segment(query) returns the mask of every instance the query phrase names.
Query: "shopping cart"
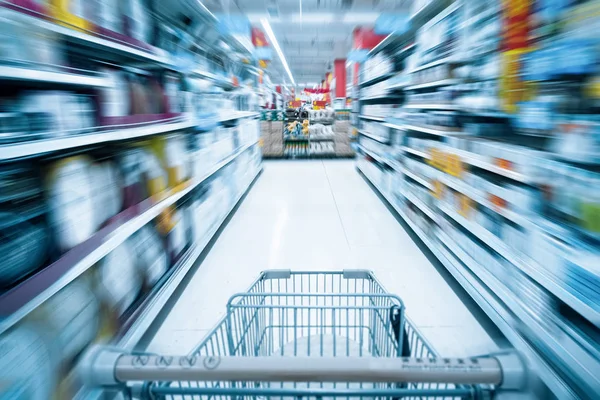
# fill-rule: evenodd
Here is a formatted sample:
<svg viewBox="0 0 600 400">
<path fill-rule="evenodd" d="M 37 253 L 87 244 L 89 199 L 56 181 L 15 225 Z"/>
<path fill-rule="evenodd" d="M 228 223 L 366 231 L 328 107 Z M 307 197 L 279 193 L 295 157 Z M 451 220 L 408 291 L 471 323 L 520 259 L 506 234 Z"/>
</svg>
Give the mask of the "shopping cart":
<svg viewBox="0 0 600 400">
<path fill-rule="evenodd" d="M 148 354 L 133 354 L 101 347 L 88 353 L 81 368 L 87 385 L 120 388 L 135 398 L 153 399 L 266 398 L 404 398 L 434 398 L 455 399 L 490 398 L 502 391 L 519 391 L 524 385 L 526 378 L 524 365 L 516 354 L 510 353 L 458 359 L 440 358 L 426 340 L 404 315 L 404 306 L 400 298 L 386 292 L 371 272 L 363 270 L 348 270 L 336 272 L 292 272 L 288 270 L 264 271 L 247 292 L 234 295 L 227 304 L 227 314 L 189 356 L 168 356 Z"/>
</svg>

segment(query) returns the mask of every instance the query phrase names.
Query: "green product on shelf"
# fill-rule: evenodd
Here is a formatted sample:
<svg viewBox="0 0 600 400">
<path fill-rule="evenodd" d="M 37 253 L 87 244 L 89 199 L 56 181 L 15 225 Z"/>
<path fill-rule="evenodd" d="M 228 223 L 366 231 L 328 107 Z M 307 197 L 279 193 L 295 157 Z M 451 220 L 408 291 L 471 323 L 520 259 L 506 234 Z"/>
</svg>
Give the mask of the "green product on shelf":
<svg viewBox="0 0 600 400">
<path fill-rule="evenodd" d="M 582 227 L 591 232 L 600 233 L 600 203 L 596 202 L 582 202 L 580 206 L 581 206 L 581 210 L 582 222 L 581 220 Z"/>
</svg>

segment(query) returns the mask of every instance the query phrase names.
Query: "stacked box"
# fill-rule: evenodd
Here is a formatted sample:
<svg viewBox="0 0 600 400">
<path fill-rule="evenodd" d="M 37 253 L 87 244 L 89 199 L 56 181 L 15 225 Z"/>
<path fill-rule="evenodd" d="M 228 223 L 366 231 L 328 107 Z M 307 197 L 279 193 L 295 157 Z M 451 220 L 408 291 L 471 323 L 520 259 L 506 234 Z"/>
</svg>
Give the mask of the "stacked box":
<svg viewBox="0 0 600 400">
<path fill-rule="evenodd" d="M 336 120 L 334 125 L 334 129 L 335 137 L 334 136 L 336 156 L 341 157 L 353 157 L 355 153 L 351 146 L 350 141 L 350 135 L 352 127 L 349 120 L 344 121 Z"/>
<path fill-rule="evenodd" d="M 282 133 L 283 127 L 283 122 L 279 121 L 261 121 L 261 132 L 262 152 L 264 157 L 281 157 L 283 154 L 283 137 Z"/>
</svg>

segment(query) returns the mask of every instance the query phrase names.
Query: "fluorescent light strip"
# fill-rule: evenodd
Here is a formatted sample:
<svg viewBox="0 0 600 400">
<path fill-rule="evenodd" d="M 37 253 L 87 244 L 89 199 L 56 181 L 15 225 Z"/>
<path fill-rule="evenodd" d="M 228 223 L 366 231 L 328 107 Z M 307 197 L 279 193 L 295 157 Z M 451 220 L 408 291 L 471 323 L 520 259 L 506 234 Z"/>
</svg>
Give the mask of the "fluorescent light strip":
<svg viewBox="0 0 600 400">
<path fill-rule="evenodd" d="M 277 52 L 280 59 L 292 83 L 295 85 L 295 81 L 293 77 L 290 69 L 279 45 L 272 29 L 267 19 L 263 18 L 261 22 L 273 46 Z"/>
<path fill-rule="evenodd" d="M 218 18 L 201 2 L 203 1 L 198 1 L 198 4 L 209 14 L 217 21 L 218 21 Z"/>
</svg>

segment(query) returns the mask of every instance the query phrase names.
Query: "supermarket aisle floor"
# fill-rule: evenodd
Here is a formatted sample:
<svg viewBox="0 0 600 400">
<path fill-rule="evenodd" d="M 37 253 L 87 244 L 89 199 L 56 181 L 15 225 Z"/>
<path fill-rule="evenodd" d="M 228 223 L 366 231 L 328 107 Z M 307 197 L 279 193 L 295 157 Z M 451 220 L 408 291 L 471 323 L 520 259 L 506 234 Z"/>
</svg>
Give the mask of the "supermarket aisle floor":
<svg viewBox="0 0 600 400">
<path fill-rule="evenodd" d="M 446 356 L 476 355 L 497 350 L 497 343 L 480 324 L 481 316 L 473 315 L 435 267 L 356 170 L 354 161 L 279 161 L 265 162 L 263 172 L 188 284 L 147 350 L 173 354 L 187 354 L 223 316 L 227 300 L 232 294 L 245 291 L 262 270 L 283 268 L 297 270 L 340 270 L 346 268 L 372 269 L 390 292 L 397 294 L 404 300 L 409 316 L 440 353 Z"/>
</svg>

